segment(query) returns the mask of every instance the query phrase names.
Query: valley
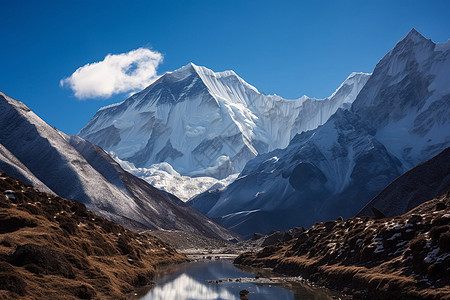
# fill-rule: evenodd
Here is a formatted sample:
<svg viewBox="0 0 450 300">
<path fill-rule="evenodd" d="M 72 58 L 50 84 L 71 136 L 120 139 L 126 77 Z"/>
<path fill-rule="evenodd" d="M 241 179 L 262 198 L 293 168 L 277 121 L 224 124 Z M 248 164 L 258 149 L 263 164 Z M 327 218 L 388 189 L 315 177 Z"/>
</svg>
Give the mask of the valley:
<svg viewBox="0 0 450 300">
<path fill-rule="evenodd" d="M 382 57 L 371 73 L 352 72 L 330 97 L 320 99 L 304 96 L 291 100 L 261 92 L 232 71 L 217 72 L 191 63 L 157 77 L 143 89 L 131 94 L 123 101 L 100 108 L 77 135 L 69 135 L 46 123 L 24 103 L 0 92 L 0 299 L 332 299 L 450 299 L 450 41 L 436 44 L 413 28 Z"/>
</svg>

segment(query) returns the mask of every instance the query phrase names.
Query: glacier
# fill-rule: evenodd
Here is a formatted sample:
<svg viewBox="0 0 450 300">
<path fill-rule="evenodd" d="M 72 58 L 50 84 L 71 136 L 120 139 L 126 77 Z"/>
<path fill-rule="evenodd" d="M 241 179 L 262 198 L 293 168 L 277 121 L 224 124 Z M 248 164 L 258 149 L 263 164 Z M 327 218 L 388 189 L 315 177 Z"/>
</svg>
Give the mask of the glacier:
<svg viewBox="0 0 450 300">
<path fill-rule="evenodd" d="M 165 74 L 145 89 L 120 103 L 101 108 L 78 135 L 110 152 L 114 152 L 121 161 L 132 163 L 133 169 L 128 170 L 134 174 L 141 173 L 142 178 L 153 184 L 162 177 L 167 184 L 177 183 L 182 175 L 192 188 L 185 192 L 180 189 L 170 191 L 183 199 L 188 199 L 206 188 L 212 188 L 218 184 L 229 183 L 232 175 L 241 172 L 247 162 L 258 155 L 279 148 L 284 148 L 297 133 L 315 128 L 323 123 L 339 108 L 348 108 L 371 75 L 363 73 L 352 73 L 332 95 L 325 99 L 317 99 L 304 96 L 295 100 L 288 100 L 276 95 L 265 95 L 239 77 L 232 71 L 216 72 L 191 63 L 181 68 Z M 169 164 L 176 174 L 161 167 L 160 163 Z M 160 188 L 170 190 L 169 185 L 161 184 Z"/>
<path fill-rule="evenodd" d="M 175 171 L 171 165 L 165 162 L 151 165 L 150 168 L 136 168 L 133 163 L 121 160 L 114 152 L 109 152 L 109 155 L 126 171 L 146 181 L 156 188 L 177 196 L 181 200 L 185 202 L 197 195 L 211 189 L 223 189 L 237 178 L 239 174 L 232 174 L 221 180 L 219 180 L 213 177 L 194 177 L 184 176 Z"/>
</svg>

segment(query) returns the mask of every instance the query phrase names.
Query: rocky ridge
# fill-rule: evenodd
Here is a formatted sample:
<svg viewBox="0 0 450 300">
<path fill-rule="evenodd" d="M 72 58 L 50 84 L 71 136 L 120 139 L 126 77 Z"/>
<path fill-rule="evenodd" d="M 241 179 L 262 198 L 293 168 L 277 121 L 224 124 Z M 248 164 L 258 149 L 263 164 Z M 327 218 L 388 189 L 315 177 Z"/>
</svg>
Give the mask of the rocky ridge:
<svg viewBox="0 0 450 300">
<path fill-rule="evenodd" d="M 373 199 L 365 206 L 361 210 L 358 214 L 359 216 L 370 215 L 374 215 L 372 209 L 375 208 L 383 213 L 386 217 L 393 217 L 401 214 L 414 208 L 430 199 L 444 195 L 450 188 L 450 147 L 429 160 L 418 165 L 405 173 L 390 184 L 385 188 Z M 402 202 L 397 200 L 402 198 Z"/>
</svg>

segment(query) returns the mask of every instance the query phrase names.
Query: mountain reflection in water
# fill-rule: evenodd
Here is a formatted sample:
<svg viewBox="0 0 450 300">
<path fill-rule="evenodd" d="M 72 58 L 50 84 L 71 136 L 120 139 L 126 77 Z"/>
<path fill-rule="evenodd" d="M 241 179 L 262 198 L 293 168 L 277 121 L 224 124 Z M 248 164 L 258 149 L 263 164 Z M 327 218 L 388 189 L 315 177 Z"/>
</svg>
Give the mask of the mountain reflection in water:
<svg viewBox="0 0 450 300">
<path fill-rule="evenodd" d="M 226 288 L 205 283 L 201 283 L 186 274 L 182 274 L 171 281 L 164 284 L 155 286 L 144 299 L 160 300 L 175 299 L 238 299 L 229 292 L 228 292 Z"/>
<path fill-rule="evenodd" d="M 337 295 L 323 289 L 312 288 L 306 285 L 288 283 L 285 288 L 280 284 L 273 283 L 267 284 L 248 282 L 225 281 L 218 283 L 207 281 L 224 280 L 242 278 L 255 278 L 255 274 L 243 271 L 234 266 L 230 261 L 222 260 L 217 261 L 205 261 L 182 264 L 165 268 L 161 271 L 154 287 L 141 299 L 146 300 L 217 300 L 240 299 L 239 292 L 244 289 L 249 290 L 248 299 L 266 300 L 273 299 L 281 300 L 308 299 L 332 299 L 332 295 Z"/>
</svg>

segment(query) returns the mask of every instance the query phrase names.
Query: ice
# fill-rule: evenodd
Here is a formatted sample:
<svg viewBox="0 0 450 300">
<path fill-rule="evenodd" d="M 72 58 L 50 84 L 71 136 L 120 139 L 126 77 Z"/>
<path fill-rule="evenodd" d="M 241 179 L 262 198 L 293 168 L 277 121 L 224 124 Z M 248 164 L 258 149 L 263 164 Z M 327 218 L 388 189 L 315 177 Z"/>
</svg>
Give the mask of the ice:
<svg viewBox="0 0 450 300">
<path fill-rule="evenodd" d="M 424 260 L 426 263 L 430 263 L 436 260 L 436 257 L 440 250 L 440 248 L 436 248 L 434 249 L 428 253 L 426 257 L 425 256 Z"/>
<path fill-rule="evenodd" d="M 102 107 L 97 111 L 100 111 L 106 109 L 107 109 L 111 108 L 116 107 L 122 104 L 124 101 L 120 102 L 109 105 Z"/>
<path fill-rule="evenodd" d="M 211 189 L 223 189 L 237 178 L 238 174 L 232 174 L 221 180 L 219 180 L 213 177 L 193 177 L 180 175 L 169 163 L 165 162 L 153 165 L 148 168 L 137 168 L 131 163 L 120 159 L 114 152 L 110 152 L 111 157 L 123 167 L 127 171 L 134 175 L 143 179 L 155 187 L 168 192 L 176 196 L 181 200 L 186 202 L 194 196 Z"/>
<path fill-rule="evenodd" d="M 312 129 L 322 124 L 339 108 L 352 102 L 369 77 L 367 73 L 352 73 L 331 97 L 320 100 L 304 96 L 295 100 L 287 100 L 275 95 L 265 95 L 231 71 L 215 72 L 207 68 L 191 63 L 179 69 L 167 73 L 147 88 L 119 104 L 102 108 L 80 132 L 81 136 L 109 151 L 114 151 L 121 160 L 133 163 L 136 167 L 149 169 L 152 165 L 164 162 L 169 163 L 181 176 L 212 177 L 220 180 L 241 171 L 248 160 L 262 153 L 287 146 L 292 137 L 299 132 Z M 218 169 L 218 162 L 222 162 L 223 156 L 229 159 L 229 166 Z M 169 142 L 172 148 L 166 147 Z"/>
<path fill-rule="evenodd" d="M 383 241 L 383 239 L 381 238 L 374 238 L 372 243 L 376 245 L 376 250 L 375 248 L 374 253 L 379 253 L 384 252 Z"/>
<path fill-rule="evenodd" d="M 243 215 L 245 216 L 261 211 L 258 209 L 254 210 L 244 211 L 241 211 L 234 213 L 226 215 L 223 216 L 224 219 L 237 216 L 241 216 Z"/>
</svg>

